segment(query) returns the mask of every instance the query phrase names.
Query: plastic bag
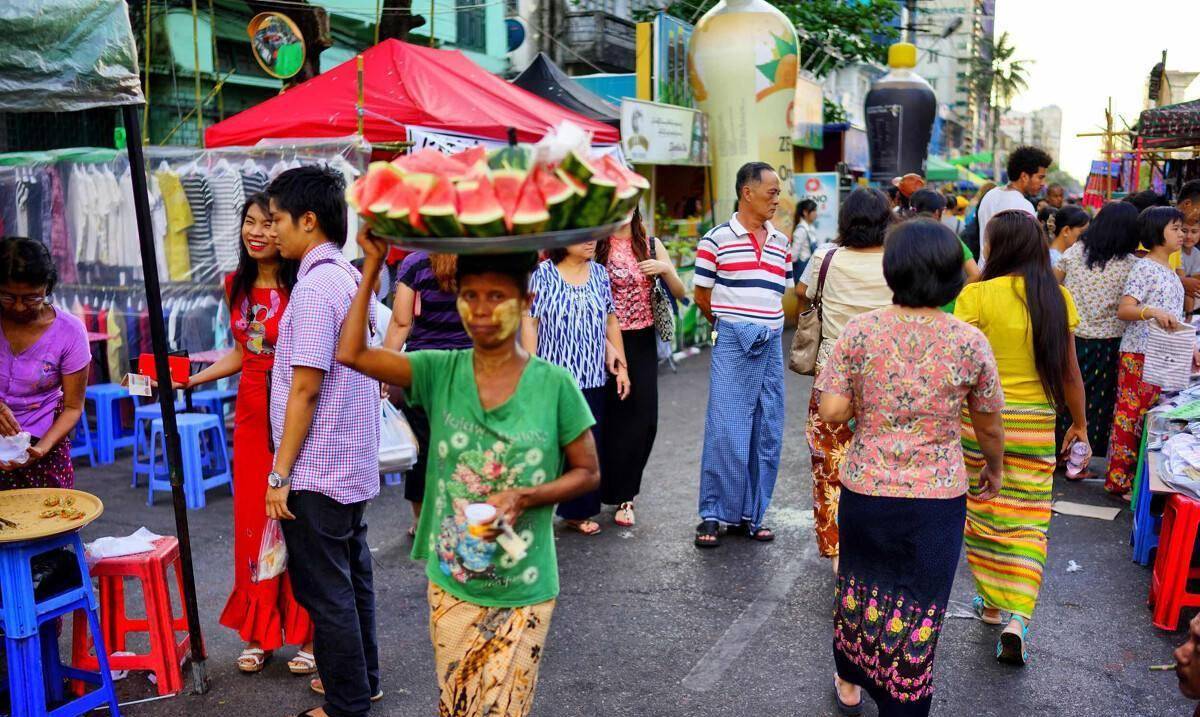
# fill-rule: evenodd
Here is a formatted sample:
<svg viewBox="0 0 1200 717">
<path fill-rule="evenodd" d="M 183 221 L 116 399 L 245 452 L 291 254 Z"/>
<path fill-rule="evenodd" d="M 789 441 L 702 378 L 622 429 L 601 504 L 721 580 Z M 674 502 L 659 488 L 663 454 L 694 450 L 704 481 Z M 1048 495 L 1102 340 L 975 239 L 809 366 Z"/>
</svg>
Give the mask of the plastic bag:
<svg viewBox="0 0 1200 717">
<path fill-rule="evenodd" d="M 252 567 L 251 581 L 255 583 L 277 577 L 283 573 L 286 568 L 288 556 L 286 546 L 279 521 L 274 519 L 268 519 L 264 530 L 257 562 Z"/>
<path fill-rule="evenodd" d="M 399 410 L 393 406 L 389 400 L 382 398 L 379 453 L 380 473 L 394 473 L 407 471 L 417 462 L 418 450 L 416 439 L 407 421 Z"/>
</svg>

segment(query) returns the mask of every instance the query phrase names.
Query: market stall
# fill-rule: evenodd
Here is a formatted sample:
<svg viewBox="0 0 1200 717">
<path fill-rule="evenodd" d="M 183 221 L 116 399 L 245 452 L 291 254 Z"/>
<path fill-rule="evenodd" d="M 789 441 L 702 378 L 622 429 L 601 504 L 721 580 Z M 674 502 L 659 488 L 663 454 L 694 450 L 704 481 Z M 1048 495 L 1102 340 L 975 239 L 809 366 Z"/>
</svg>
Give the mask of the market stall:
<svg viewBox="0 0 1200 717">
<path fill-rule="evenodd" d="M 520 142 L 535 142 L 565 119 L 592 133 L 595 144 L 615 144 L 619 137 L 616 128 L 587 118 L 511 84 L 479 67 L 461 52 L 427 48 L 388 39 L 349 60 L 254 107 L 207 128 L 204 137 L 208 147 L 255 144 L 263 138 L 338 137 L 359 133 L 373 144 L 411 142 L 417 147 L 432 144 L 448 150 L 467 144 L 502 144 L 509 139 L 511 127 Z"/>
<path fill-rule="evenodd" d="M 511 81 L 512 84 L 590 119 L 620 129 L 620 112 L 619 108 L 586 88 L 564 72 L 543 53 L 539 52 L 530 65 Z"/>
</svg>

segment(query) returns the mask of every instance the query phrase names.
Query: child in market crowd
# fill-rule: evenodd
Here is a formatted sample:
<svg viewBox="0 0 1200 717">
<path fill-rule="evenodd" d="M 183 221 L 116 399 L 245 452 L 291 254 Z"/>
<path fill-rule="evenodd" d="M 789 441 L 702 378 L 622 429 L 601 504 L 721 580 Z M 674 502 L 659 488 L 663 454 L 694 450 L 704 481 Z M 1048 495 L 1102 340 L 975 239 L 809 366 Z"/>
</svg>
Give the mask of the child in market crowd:
<svg viewBox="0 0 1200 717">
<path fill-rule="evenodd" d="M 1177 273 L 1184 277 L 1194 277 L 1200 275 L 1200 250 L 1196 249 L 1197 243 L 1200 243 L 1200 221 L 1183 225 L 1184 234 L 1182 248 L 1181 265 Z"/>
<path fill-rule="evenodd" d="M 1089 224 L 1090 218 L 1086 211 L 1077 206 L 1067 205 L 1051 214 L 1047 222 L 1047 229 L 1051 238 L 1050 249 L 1050 264 L 1052 268 L 1056 268 L 1063 254 L 1069 248 L 1077 241 Z"/>
</svg>

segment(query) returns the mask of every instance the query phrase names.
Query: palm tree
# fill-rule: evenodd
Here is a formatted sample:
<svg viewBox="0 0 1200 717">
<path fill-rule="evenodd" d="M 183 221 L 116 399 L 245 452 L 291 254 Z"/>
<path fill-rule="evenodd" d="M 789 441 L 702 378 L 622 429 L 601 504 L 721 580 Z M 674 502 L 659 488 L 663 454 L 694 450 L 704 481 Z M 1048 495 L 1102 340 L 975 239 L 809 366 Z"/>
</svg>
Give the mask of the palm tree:
<svg viewBox="0 0 1200 717">
<path fill-rule="evenodd" d="M 1011 45 L 1008 33 L 1004 31 L 996 41 L 988 41 L 980 55 L 976 57 L 971 75 L 971 85 L 978 99 L 989 99 L 991 108 L 991 151 L 993 158 L 993 179 L 999 180 L 999 160 L 998 145 L 1000 116 L 1010 108 L 1013 98 L 1028 87 L 1028 66 L 1031 61 L 1014 59 L 1016 48 Z"/>
</svg>

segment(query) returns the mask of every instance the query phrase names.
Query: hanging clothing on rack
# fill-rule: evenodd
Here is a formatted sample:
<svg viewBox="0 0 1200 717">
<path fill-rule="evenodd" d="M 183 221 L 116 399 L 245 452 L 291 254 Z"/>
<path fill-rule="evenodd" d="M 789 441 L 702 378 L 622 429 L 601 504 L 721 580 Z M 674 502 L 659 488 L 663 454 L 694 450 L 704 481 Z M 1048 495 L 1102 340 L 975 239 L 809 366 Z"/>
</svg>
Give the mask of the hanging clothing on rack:
<svg viewBox="0 0 1200 717">
<path fill-rule="evenodd" d="M 44 225 L 49 227 L 49 244 L 60 282 L 74 282 L 78 279 L 74 245 L 67 223 L 66 204 L 61 175 L 57 168 L 51 167 L 46 170 L 47 186 L 48 190 L 44 202 Z"/>
<path fill-rule="evenodd" d="M 190 171 L 180 177 L 194 221 L 188 232 L 188 248 L 192 272 L 190 279 L 197 282 L 216 282 L 219 275 L 216 256 L 213 245 L 211 223 L 214 201 L 213 192 L 206 175 L 193 166 Z"/>
<path fill-rule="evenodd" d="M 179 175 L 171 171 L 164 161 L 155 175 L 159 186 L 166 218 L 165 223 L 164 252 L 167 262 L 167 272 L 163 275 L 174 281 L 184 281 L 190 279 L 191 269 L 188 240 L 188 231 L 194 223 L 193 215 Z"/>
<path fill-rule="evenodd" d="M 247 201 L 254 195 L 260 193 L 265 192 L 270 180 L 265 170 L 251 159 L 247 159 L 242 165 L 240 169 L 245 197 Z"/>
<path fill-rule="evenodd" d="M 227 160 L 221 159 L 211 171 L 208 178 L 213 195 L 211 222 L 212 241 L 219 270 L 223 273 L 234 271 L 238 265 L 240 239 L 241 215 L 245 202 L 245 197 L 241 173 L 233 168 Z"/>
</svg>

